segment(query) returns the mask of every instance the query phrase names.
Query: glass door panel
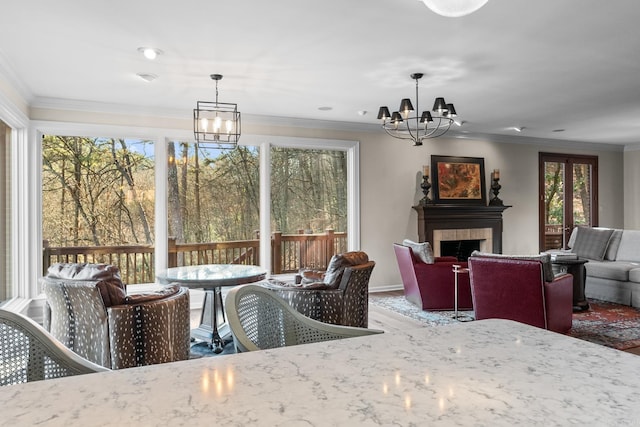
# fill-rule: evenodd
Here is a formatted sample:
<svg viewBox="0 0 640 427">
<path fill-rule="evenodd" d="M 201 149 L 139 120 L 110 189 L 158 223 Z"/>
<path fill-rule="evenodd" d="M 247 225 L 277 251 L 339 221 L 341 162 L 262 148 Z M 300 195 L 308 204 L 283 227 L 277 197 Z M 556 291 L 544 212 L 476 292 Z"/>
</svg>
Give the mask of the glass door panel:
<svg viewBox="0 0 640 427">
<path fill-rule="evenodd" d="M 564 246 L 563 235 L 563 230 L 565 226 L 564 206 L 565 170 L 565 164 L 561 162 L 544 162 L 544 167 L 545 182 L 543 203 L 544 207 L 544 246 L 541 250 L 558 249 Z"/>
<path fill-rule="evenodd" d="M 577 226 L 597 226 L 597 209 L 595 209 L 597 197 L 597 157 L 544 153 L 540 153 L 540 231 L 540 250 L 566 248 L 572 229 Z"/>
</svg>

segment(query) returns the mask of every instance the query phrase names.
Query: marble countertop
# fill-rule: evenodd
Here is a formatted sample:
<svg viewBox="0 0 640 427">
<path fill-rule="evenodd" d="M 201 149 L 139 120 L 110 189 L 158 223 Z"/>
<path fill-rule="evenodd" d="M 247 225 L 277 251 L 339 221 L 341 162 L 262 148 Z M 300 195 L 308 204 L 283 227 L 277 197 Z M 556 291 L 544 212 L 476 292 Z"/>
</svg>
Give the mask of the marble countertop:
<svg viewBox="0 0 640 427">
<path fill-rule="evenodd" d="M 222 356 L 2 387 L 0 391 L 0 425 L 28 426 L 137 426 L 224 425 L 297 426 L 386 426 L 433 425 L 437 426 L 590 425 L 640 425 L 640 357 L 506 320 L 484 320 L 436 327 L 415 327 L 402 333 L 384 334 L 242 354 Z"/>
</svg>

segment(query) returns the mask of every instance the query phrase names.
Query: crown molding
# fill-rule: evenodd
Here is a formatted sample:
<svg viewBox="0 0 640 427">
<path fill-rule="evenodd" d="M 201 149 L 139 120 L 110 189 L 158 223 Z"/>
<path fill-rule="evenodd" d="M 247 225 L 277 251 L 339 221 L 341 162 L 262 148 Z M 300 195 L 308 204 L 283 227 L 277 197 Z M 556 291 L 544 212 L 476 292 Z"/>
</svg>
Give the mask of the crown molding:
<svg viewBox="0 0 640 427">
<path fill-rule="evenodd" d="M 33 94 L 30 90 L 13 70 L 14 69 L 11 65 L 7 57 L 0 50 L 0 78 L 4 79 L 16 92 L 24 101 L 26 105 L 29 105 L 33 98 Z"/>
<path fill-rule="evenodd" d="M 169 118 L 186 119 L 191 119 L 189 110 L 173 108 L 148 107 L 80 100 L 42 97 L 38 97 L 31 103 L 31 108 L 77 111 L 110 114 L 122 114 L 156 116 Z M 519 135 L 508 135 L 459 131 L 452 128 L 447 134 L 448 138 L 482 140 L 500 143 L 523 144 L 569 149 L 575 149 L 578 145 L 580 149 L 604 151 L 630 151 L 640 149 L 640 145 L 625 145 L 579 141 L 560 139 L 550 139 Z M 301 128 L 356 132 L 376 132 L 380 131 L 379 123 L 370 123 L 324 120 L 249 114 L 243 114 L 244 121 L 253 125 L 258 125 Z"/>
</svg>

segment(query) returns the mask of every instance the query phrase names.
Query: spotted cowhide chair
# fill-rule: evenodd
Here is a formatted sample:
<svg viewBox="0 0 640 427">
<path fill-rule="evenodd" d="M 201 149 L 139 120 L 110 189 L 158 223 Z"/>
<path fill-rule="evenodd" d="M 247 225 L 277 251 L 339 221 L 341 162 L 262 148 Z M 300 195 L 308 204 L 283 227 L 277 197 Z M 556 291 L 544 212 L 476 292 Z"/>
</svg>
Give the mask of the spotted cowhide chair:
<svg viewBox="0 0 640 427">
<path fill-rule="evenodd" d="M 331 259 L 326 271 L 319 274 L 312 274 L 308 277 L 301 277 L 301 283 L 293 284 L 272 280 L 262 285 L 276 292 L 279 296 L 287 301 L 291 307 L 306 316 L 325 323 L 366 328 L 368 324 L 368 282 L 376 262 L 371 261 L 365 252 L 356 251 L 334 255 Z"/>
<path fill-rule="evenodd" d="M 74 352 L 92 362 L 111 369 L 117 369 L 189 359 L 190 341 L 189 294 L 187 289 L 176 286 L 168 286 L 156 292 L 127 295 L 125 285 L 121 282 L 118 267 L 107 264 L 66 264 L 58 263 L 49 267 L 47 274 L 41 281 L 47 300 L 44 311 L 44 326 L 53 336 Z"/>
</svg>

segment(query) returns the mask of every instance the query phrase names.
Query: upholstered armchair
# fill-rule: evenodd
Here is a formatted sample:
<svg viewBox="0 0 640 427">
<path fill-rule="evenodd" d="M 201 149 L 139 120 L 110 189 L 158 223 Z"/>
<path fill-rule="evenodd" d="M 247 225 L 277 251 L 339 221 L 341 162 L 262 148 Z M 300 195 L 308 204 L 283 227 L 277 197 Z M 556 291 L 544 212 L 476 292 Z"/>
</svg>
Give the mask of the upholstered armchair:
<svg viewBox="0 0 640 427">
<path fill-rule="evenodd" d="M 334 255 L 324 273 L 310 277 L 302 277 L 301 283 L 293 284 L 276 281 L 271 281 L 263 284 L 289 303 L 291 307 L 306 316 L 325 323 L 366 328 L 368 324 L 368 282 L 376 262 L 370 261 L 366 253 L 358 251 Z"/>
<path fill-rule="evenodd" d="M 453 265 L 460 265 L 462 269 L 467 267 L 467 262 L 460 262 L 454 257 L 437 257 L 433 259 L 433 263 L 426 263 L 418 259 L 410 247 L 395 243 L 393 245 L 403 284 L 406 299 L 410 302 L 424 310 L 453 310 L 455 301 L 455 276 L 453 272 Z M 458 310 L 469 310 L 473 308 L 468 273 L 458 273 Z"/>
<path fill-rule="evenodd" d="M 489 255 L 473 255 L 468 259 L 472 295 L 476 320 L 492 318 L 508 319 L 564 334 L 571 329 L 572 321 L 573 277 L 569 274 L 554 275 L 551 268 L 549 254 L 530 257 L 514 257 L 489 254 Z"/>
<path fill-rule="evenodd" d="M 80 356 L 94 363 L 112 369 L 117 369 L 189 359 L 190 342 L 189 290 L 178 286 L 167 286 L 155 292 L 128 295 L 119 275 L 117 266 L 105 264 L 53 264 L 41 281 L 47 300 L 44 311 L 44 326 L 57 339 Z"/>
</svg>

